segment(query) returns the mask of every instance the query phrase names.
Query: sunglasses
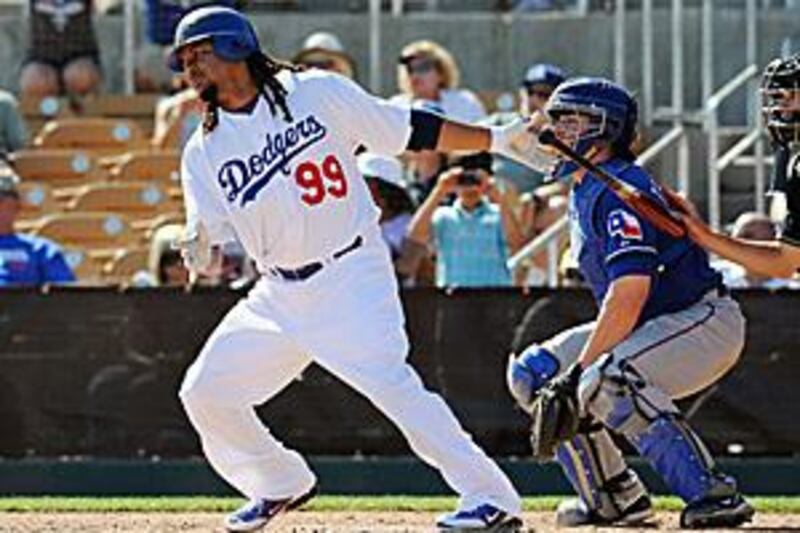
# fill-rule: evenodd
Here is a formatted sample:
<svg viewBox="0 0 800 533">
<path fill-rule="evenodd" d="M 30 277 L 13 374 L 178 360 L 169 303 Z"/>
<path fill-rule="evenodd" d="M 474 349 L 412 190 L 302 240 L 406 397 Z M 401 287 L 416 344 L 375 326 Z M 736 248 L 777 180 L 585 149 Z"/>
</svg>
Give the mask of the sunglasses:
<svg viewBox="0 0 800 533">
<path fill-rule="evenodd" d="M 328 70 L 332 68 L 336 63 L 331 59 L 326 59 L 320 58 L 318 59 L 309 59 L 302 62 L 303 65 L 310 68 L 315 68 L 324 70 Z"/>
<path fill-rule="evenodd" d="M 422 75 L 430 73 L 436 69 L 436 62 L 430 59 L 401 58 L 401 62 L 405 67 L 407 72 L 411 75 L 418 74 Z"/>
</svg>

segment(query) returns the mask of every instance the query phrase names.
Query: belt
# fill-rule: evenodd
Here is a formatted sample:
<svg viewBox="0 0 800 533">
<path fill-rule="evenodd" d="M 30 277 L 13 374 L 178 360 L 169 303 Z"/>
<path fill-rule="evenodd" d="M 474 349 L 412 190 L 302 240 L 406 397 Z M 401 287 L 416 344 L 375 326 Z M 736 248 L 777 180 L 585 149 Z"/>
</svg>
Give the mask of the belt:
<svg viewBox="0 0 800 533">
<path fill-rule="evenodd" d="M 287 281 L 302 281 L 306 280 L 321 270 L 325 265 L 346 255 L 351 252 L 355 251 L 363 245 L 363 238 L 359 234 L 350 244 L 343 248 L 334 252 L 327 260 L 308 263 L 295 269 L 287 269 L 279 267 L 272 267 L 268 269 L 271 274 Z"/>
</svg>

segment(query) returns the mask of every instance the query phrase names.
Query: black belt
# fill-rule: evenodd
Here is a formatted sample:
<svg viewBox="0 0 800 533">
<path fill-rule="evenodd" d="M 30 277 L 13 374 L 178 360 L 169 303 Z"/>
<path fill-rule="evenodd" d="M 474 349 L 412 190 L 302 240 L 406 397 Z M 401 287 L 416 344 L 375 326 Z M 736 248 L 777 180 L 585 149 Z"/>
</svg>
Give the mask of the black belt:
<svg viewBox="0 0 800 533">
<path fill-rule="evenodd" d="M 278 267 L 269 268 L 269 272 L 276 276 L 280 277 L 287 281 L 303 281 L 309 278 L 321 270 L 324 266 L 323 261 L 315 261 L 294 269 L 286 269 Z M 347 246 L 335 252 L 331 256 L 333 260 L 337 260 L 362 246 L 363 242 L 363 238 L 359 235 Z"/>
</svg>

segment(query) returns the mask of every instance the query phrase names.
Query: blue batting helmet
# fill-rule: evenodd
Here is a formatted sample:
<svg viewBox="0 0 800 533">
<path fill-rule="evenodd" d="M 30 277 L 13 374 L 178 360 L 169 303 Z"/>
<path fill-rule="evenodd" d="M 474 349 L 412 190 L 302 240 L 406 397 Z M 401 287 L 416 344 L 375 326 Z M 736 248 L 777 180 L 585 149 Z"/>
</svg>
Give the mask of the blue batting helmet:
<svg viewBox="0 0 800 533">
<path fill-rule="evenodd" d="M 538 85 L 543 85 L 555 88 L 565 81 L 567 78 L 565 71 L 556 65 L 542 63 L 532 65 L 526 72 L 521 84 L 522 86 L 527 87 Z"/>
<path fill-rule="evenodd" d="M 605 141 L 610 144 L 615 155 L 628 159 L 635 159 L 629 149 L 635 136 L 638 113 L 638 107 L 635 100 L 625 88 L 606 79 L 585 77 L 570 80 L 560 85 L 551 96 L 545 108 L 545 112 L 555 123 L 561 115 L 579 114 L 589 118 L 589 126 L 579 136 L 572 148 L 582 156 L 598 141 Z M 555 177 L 567 176 L 578 168 L 572 162 L 563 162 L 556 171 Z"/>
<path fill-rule="evenodd" d="M 173 47 L 169 57 L 169 67 L 176 72 L 180 72 L 184 69 L 178 56 L 180 49 L 186 45 L 206 40 L 211 41 L 215 55 L 224 60 L 234 62 L 243 60 L 261 48 L 254 28 L 245 16 L 233 9 L 221 6 L 205 6 L 190 11 L 183 16 L 176 29 Z"/>
</svg>

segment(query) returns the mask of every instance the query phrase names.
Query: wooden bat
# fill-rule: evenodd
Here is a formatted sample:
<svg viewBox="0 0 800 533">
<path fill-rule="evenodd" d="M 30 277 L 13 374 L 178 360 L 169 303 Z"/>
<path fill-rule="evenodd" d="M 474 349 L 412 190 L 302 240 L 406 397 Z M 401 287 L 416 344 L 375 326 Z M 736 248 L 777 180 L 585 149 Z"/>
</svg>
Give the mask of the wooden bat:
<svg viewBox="0 0 800 533">
<path fill-rule="evenodd" d="M 684 237 L 687 233 L 685 225 L 671 213 L 669 209 L 652 199 L 636 188 L 629 184 L 622 181 L 611 173 L 595 164 L 573 150 L 557 138 L 551 129 L 543 129 L 538 136 L 540 144 L 552 146 L 565 156 L 590 172 L 603 183 L 624 202 L 639 214 L 645 218 L 659 230 L 675 238 Z"/>
</svg>

